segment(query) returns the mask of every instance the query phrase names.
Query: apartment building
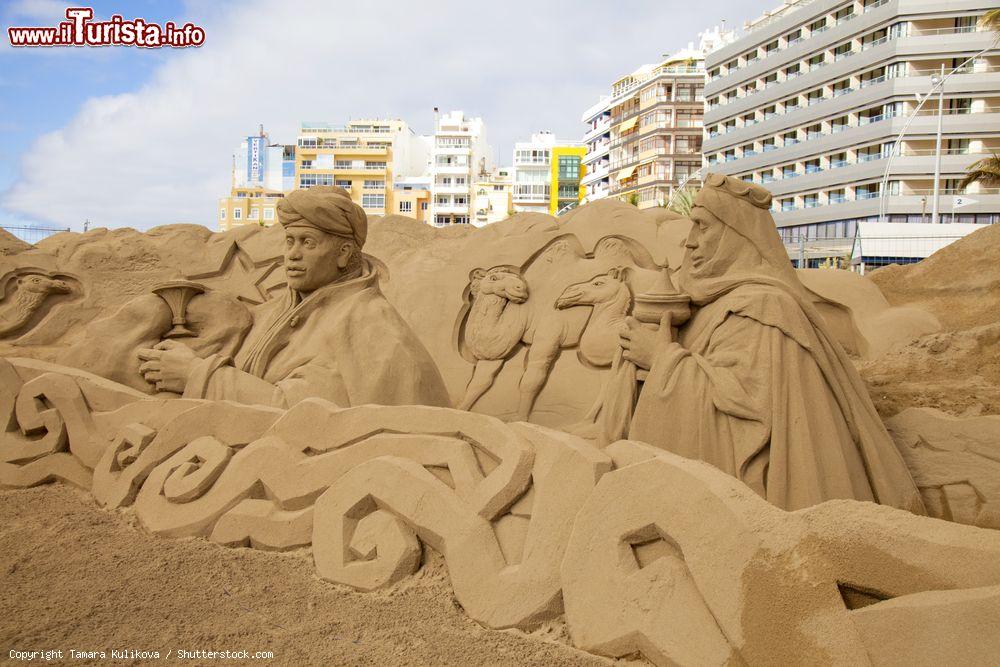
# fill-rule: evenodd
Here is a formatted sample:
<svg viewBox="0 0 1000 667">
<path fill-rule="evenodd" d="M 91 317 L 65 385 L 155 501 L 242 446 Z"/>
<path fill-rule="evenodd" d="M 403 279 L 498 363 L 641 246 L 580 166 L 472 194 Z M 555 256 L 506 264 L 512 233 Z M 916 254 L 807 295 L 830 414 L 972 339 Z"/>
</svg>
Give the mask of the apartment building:
<svg viewBox="0 0 1000 667">
<path fill-rule="evenodd" d="M 258 134 L 247 137 L 234 152 L 231 176 L 231 190 L 229 196 L 219 199 L 219 228 L 223 231 L 242 224 L 256 224 L 271 225 L 276 221 L 275 206 L 283 195 L 292 189 L 294 178 L 295 147 L 290 145 L 271 144 L 270 138 L 261 125 Z"/>
<path fill-rule="evenodd" d="M 492 170 L 493 165 L 492 150 L 486 140 L 486 125 L 481 118 L 467 118 L 462 110 L 455 110 L 437 117 L 429 161 L 430 189 L 430 206 L 428 220 L 436 225 L 461 224 L 470 224 L 473 218 L 474 194 L 474 183 L 480 172 Z"/>
<path fill-rule="evenodd" d="M 512 204 L 514 212 L 534 212 L 554 214 L 570 206 L 578 204 L 583 197 L 584 191 L 581 182 L 585 172 L 583 162 L 587 149 L 582 142 L 559 141 L 552 132 L 544 131 L 532 134 L 528 141 L 516 142 L 513 151 L 513 179 Z"/>
<path fill-rule="evenodd" d="M 584 201 L 588 202 L 607 197 L 611 188 L 610 153 L 611 135 L 611 96 L 602 95 L 599 101 L 584 112 L 581 120 L 587 127 L 582 141 L 586 149 L 583 161 L 585 174 L 582 179 L 581 184 L 584 190 Z"/>
<path fill-rule="evenodd" d="M 933 222 L 933 190 L 939 110 L 937 93 L 917 111 L 918 101 L 930 91 L 943 72 L 946 76 L 941 99 L 941 138 L 939 222 L 1000 223 L 1000 192 L 974 185 L 961 193 L 956 186 L 971 163 L 1000 149 L 1000 52 L 994 35 L 979 28 L 979 18 L 995 4 L 986 0 L 956 0 L 946 3 L 919 0 L 801 0 L 787 3 L 748 25 L 741 38 L 708 54 L 704 148 L 706 168 L 764 185 L 774 194 L 774 218 L 786 242 L 806 235 L 811 239 L 854 237 L 860 225 L 877 222 L 882 211 L 887 222 Z M 895 142 L 904 126 L 908 128 L 893 159 L 885 193 L 880 185 Z"/>
<path fill-rule="evenodd" d="M 428 215 L 430 200 L 431 181 L 429 175 L 424 174 L 419 176 L 397 176 L 394 183 L 393 206 L 392 214 L 414 218 L 420 222 L 429 222 Z"/>
<path fill-rule="evenodd" d="M 489 172 L 480 173 L 475 184 L 475 217 L 472 224 L 480 227 L 508 218 L 512 210 L 512 169 L 505 167 L 498 167 Z"/>
<path fill-rule="evenodd" d="M 370 215 L 382 215 L 393 211 L 393 182 L 396 175 L 405 176 L 416 165 L 427 159 L 419 154 L 427 149 L 426 144 L 417 137 L 403 120 L 361 119 L 349 121 L 346 125 L 335 125 L 328 123 L 302 123 L 297 142 L 295 168 L 295 188 L 306 188 L 318 185 L 337 185 L 347 190 L 353 199 Z"/>
</svg>

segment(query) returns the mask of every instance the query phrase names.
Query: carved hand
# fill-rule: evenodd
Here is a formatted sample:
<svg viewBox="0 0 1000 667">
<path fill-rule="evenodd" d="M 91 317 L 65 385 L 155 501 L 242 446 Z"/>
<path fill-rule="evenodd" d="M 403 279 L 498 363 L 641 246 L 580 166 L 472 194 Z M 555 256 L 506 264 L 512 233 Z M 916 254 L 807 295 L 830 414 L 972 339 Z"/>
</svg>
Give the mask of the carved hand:
<svg viewBox="0 0 1000 667">
<path fill-rule="evenodd" d="M 671 327 L 671 313 L 667 312 L 663 316 L 658 330 L 643 324 L 633 317 L 626 318 L 625 325 L 620 333 L 620 344 L 623 350 L 623 357 L 643 370 L 649 370 L 656 356 L 665 346 L 673 341 L 673 331 Z"/>
<path fill-rule="evenodd" d="M 150 349 L 139 350 L 138 355 L 143 362 L 138 369 L 146 381 L 154 385 L 158 390 L 179 393 L 183 393 L 192 364 L 199 358 L 189 347 L 171 340 L 166 340 L 160 342 Z"/>
</svg>

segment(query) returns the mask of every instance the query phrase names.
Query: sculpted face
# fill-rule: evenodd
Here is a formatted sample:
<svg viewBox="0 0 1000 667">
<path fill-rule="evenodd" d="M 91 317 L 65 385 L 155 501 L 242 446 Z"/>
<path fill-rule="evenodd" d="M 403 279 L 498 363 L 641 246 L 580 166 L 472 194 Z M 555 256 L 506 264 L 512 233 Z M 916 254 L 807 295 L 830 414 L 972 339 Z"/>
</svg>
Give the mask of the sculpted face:
<svg viewBox="0 0 1000 667">
<path fill-rule="evenodd" d="M 699 273 L 717 252 L 723 235 L 725 231 L 725 225 L 706 209 L 697 205 L 692 210 L 690 217 L 694 224 L 685 245 L 690 261 L 691 271 L 695 274 Z"/>
<path fill-rule="evenodd" d="M 336 281 L 340 278 L 354 251 L 354 244 L 350 241 L 311 227 L 293 225 L 286 228 L 284 264 L 289 287 L 303 293 L 308 293 Z"/>
</svg>

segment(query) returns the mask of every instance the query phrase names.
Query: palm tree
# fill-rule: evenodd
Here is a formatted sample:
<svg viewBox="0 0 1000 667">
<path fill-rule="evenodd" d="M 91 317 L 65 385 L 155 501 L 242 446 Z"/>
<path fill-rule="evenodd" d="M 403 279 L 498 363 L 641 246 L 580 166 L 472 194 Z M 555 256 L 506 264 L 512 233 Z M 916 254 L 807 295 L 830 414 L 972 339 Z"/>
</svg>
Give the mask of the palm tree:
<svg viewBox="0 0 1000 667">
<path fill-rule="evenodd" d="M 969 166 L 966 175 L 959 184 L 959 188 L 964 188 L 973 183 L 979 183 L 985 187 L 1000 187 L 1000 155 L 995 153 L 990 157 L 982 158 Z"/>
<path fill-rule="evenodd" d="M 1000 8 L 996 9 L 992 9 L 986 12 L 980 21 L 982 26 L 987 30 L 992 30 L 993 32 L 1000 33 Z"/>
<path fill-rule="evenodd" d="M 696 190 L 689 186 L 675 192 L 673 196 L 665 206 L 669 210 L 684 217 L 689 217 L 693 206 L 693 202 L 696 194 Z"/>
</svg>

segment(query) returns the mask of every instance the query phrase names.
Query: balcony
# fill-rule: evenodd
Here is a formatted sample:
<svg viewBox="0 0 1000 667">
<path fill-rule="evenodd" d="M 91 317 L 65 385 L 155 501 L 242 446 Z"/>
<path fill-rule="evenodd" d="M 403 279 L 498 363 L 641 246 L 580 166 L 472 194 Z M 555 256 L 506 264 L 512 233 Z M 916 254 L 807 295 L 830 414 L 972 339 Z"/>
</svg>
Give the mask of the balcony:
<svg viewBox="0 0 1000 667">
<path fill-rule="evenodd" d="M 865 51 L 872 48 L 889 41 L 890 37 L 887 35 L 875 40 L 867 42 L 863 42 L 861 46 L 861 51 Z"/>
</svg>

